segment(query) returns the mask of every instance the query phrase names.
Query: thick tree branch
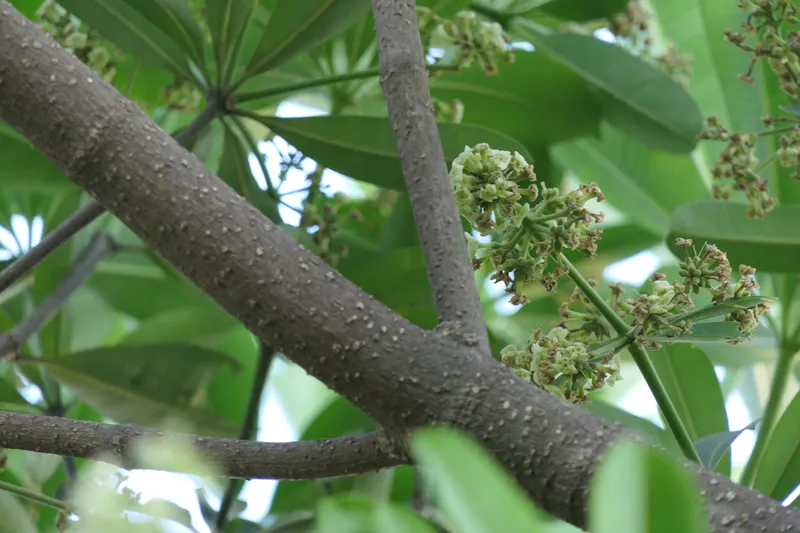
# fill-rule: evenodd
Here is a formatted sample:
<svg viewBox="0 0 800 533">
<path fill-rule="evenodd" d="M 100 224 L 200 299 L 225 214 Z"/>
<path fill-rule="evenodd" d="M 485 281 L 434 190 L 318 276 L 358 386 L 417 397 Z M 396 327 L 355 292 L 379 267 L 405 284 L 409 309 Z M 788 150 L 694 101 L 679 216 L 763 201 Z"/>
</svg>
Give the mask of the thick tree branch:
<svg viewBox="0 0 800 533">
<path fill-rule="evenodd" d="M 61 309 L 74 292 L 78 288 L 91 276 L 97 265 L 110 253 L 114 250 L 114 244 L 108 235 L 99 232 L 93 238 L 89 245 L 83 250 L 80 257 L 76 260 L 67 276 L 30 315 L 21 322 L 10 332 L 0 335 L 0 359 L 9 354 L 16 352 Z"/>
<path fill-rule="evenodd" d="M 359 474 L 407 463 L 401 458 L 393 457 L 386 450 L 376 432 L 357 436 L 288 443 L 268 443 L 188 435 L 167 435 L 186 441 L 204 458 L 212 463 L 220 473 L 228 477 L 244 479 L 317 479 Z M 145 439 L 166 436 L 160 432 L 132 425 L 117 425 L 0 411 L 0 447 L 103 461 L 127 469 L 143 468 L 136 460 L 135 445 Z"/>
<path fill-rule="evenodd" d="M 444 330 L 452 331 L 469 344 L 478 344 L 481 352 L 490 357 L 488 337 L 474 278 L 474 272 L 468 257 L 464 234 L 451 186 L 428 87 L 428 79 L 418 27 L 414 0 L 372 0 L 380 63 L 380 82 L 385 95 L 402 165 L 404 177 L 427 266 L 435 303 Z"/>
<path fill-rule="evenodd" d="M 578 407 L 559 400 L 521 380 L 477 350 L 444 335 L 420 329 L 387 309 L 298 245 L 161 130 L 144 113 L 50 39 L 4 0 L 0 0 L 0 117 L 8 122 L 149 244 L 254 333 L 366 412 L 392 437 L 401 437 L 414 427 L 449 422 L 480 440 L 513 474 L 538 504 L 551 513 L 578 526 L 584 526 L 588 486 L 597 462 L 608 445 L 627 433 L 621 427 Z M 730 532 L 733 523 L 739 533 L 754 533 L 800 527 L 800 513 L 697 466 L 687 465 L 696 475 L 704 491 L 714 533 Z M 0 424 L 4 446 L 20 427 L 9 432 Z"/>
</svg>

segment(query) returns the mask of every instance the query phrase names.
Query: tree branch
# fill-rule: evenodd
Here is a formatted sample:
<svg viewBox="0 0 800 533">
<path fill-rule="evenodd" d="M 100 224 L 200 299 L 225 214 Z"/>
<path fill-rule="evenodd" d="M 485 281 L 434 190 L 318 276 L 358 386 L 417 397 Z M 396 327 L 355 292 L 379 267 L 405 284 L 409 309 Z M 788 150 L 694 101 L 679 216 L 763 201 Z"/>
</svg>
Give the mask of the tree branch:
<svg viewBox="0 0 800 533">
<path fill-rule="evenodd" d="M 11 331 L 0 336 L 0 359 L 9 354 L 19 351 L 31 336 L 43 327 L 61 308 L 75 291 L 79 287 L 90 277 L 98 263 L 114 250 L 114 244 L 108 235 L 99 232 L 93 238 L 89 245 L 83 250 L 80 257 L 76 260 L 67 276 L 51 294 L 26 318 Z"/>
<path fill-rule="evenodd" d="M 52 232 L 46 235 L 38 244 L 16 260 L 0 273 L 0 292 L 4 291 L 24 275 L 40 263 L 65 242 L 96 219 L 105 212 L 105 207 L 93 200 L 89 200 Z"/>
<path fill-rule="evenodd" d="M 387 453 L 376 432 L 357 436 L 288 443 L 267 443 L 188 435 L 168 434 L 170 438 L 186 439 L 202 457 L 209 461 L 226 477 L 245 479 L 317 479 L 359 474 L 408 463 Z M 143 468 L 135 459 L 135 445 L 145 439 L 164 437 L 164 433 L 133 425 L 118 425 L 81 421 L 62 418 L 6 412 L 0 412 L 0 447 L 61 455 L 101 461 L 128 469 Z"/>
<path fill-rule="evenodd" d="M 5 120 L 148 243 L 257 336 L 363 410 L 392 438 L 401 438 L 416 427 L 447 422 L 477 438 L 504 465 L 543 509 L 577 526 L 584 526 L 589 482 L 603 451 L 621 436 L 631 436 L 620 427 L 581 408 L 562 401 L 521 380 L 476 349 L 436 332 L 422 330 L 384 307 L 296 243 L 156 126 L 140 109 L 50 39 L 4 0 L 0 2 L 0 119 Z M 713 532 L 729 533 L 734 522 L 739 533 L 759 533 L 800 528 L 800 511 L 781 507 L 778 503 L 697 466 L 687 465 L 704 490 Z M 1 446 L 7 446 L 16 432 L 34 430 L 35 419 L 8 431 L 0 422 Z M 57 454 L 55 441 L 70 433 L 52 431 L 50 436 L 39 434 Z M 108 446 L 101 433 L 92 440 L 93 446 Z M 266 462 L 254 452 L 254 461 Z M 34 438 L 29 446 L 42 446 Z"/>
<path fill-rule="evenodd" d="M 426 262 L 440 322 L 470 344 L 477 344 L 486 357 L 491 357 L 485 323 L 465 242 L 463 229 L 455 202 L 431 101 L 427 74 L 418 27 L 414 0 L 372 0 L 379 55 L 380 82 L 385 95 L 403 169 L 403 173 Z"/>
</svg>

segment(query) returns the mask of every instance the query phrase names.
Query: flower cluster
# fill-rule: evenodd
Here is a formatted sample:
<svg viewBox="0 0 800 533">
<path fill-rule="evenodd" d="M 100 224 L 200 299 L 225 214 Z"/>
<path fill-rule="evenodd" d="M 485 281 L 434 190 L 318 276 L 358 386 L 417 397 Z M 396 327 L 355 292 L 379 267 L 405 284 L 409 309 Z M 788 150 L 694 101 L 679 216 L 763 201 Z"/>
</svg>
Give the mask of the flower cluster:
<svg viewBox="0 0 800 533">
<path fill-rule="evenodd" d="M 498 63 L 514 63 L 514 54 L 510 49 L 509 38 L 499 23 L 479 20 L 477 14 L 471 11 L 462 11 L 456 14 L 453 20 L 444 19 L 436 15 L 431 9 L 424 7 L 417 7 L 418 24 L 424 49 L 439 48 L 455 54 L 455 67 L 466 68 L 477 62 L 486 74 L 491 75 L 498 73 Z"/>
<path fill-rule="evenodd" d="M 595 391 L 607 384 L 613 386 L 616 381 L 621 379 L 619 354 L 611 351 L 604 355 L 590 355 L 586 349 L 586 344 L 569 340 L 569 330 L 557 326 L 544 335 L 540 327 L 534 332 L 524 350 L 519 350 L 513 345 L 506 346 L 501 352 L 501 362 L 520 377 L 559 397 L 575 403 L 590 403 L 587 393 Z"/>
<path fill-rule="evenodd" d="M 739 77 L 745 81 L 753 83 L 753 69 L 759 58 L 766 58 L 770 67 L 780 80 L 780 89 L 792 98 L 798 98 L 800 94 L 800 30 L 791 30 L 782 35 L 782 26 L 785 22 L 790 26 L 800 24 L 798 9 L 792 0 L 740 0 L 737 6 L 748 13 L 746 20 L 741 24 L 743 33 L 726 30 L 725 38 L 740 48 L 752 54 L 750 66 L 747 72 Z M 758 41 L 754 46 L 746 41 L 753 37 Z"/>
<path fill-rule="evenodd" d="M 717 182 L 713 184 L 713 193 L 715 198 L 725 200 L 729 199 L 734 191 L 742 191 L 749 200 L 748 218 L 761 218 L 777 204 L 776 199 L 770 195 L 767 181 L 760 178 L 758 172 L 758 165 L 759 161 L 755 153 L 759 135 L 751 134 L 746 135 L 729 131 L 721 125 L 717 117 L 713 115 L 707 118 L 705 127 L 698 138 L 702 140 L 720 141 L 726 143 L 712 171 L 712 176 Z M 732 184 L 720 184 L 721 180 L 732 180 Z M 791 143 L 786 143 L 790 145 L 783 150 L 789 156 Z M 784 160 L 791 159 L 784 156 Z"/>
<path fill-rule="evenodd" d="M 115 65 L 107 48 L 101 45 L 98 35 L 92 30 L 84 31 L 80 20 L 73 16 L 53 0 L 46 0 L 37 12 L 37 22 L 40 28 L 63 47 L 96 72 L 107 82 L 111 82 L 116 73 Z"/>
<path fill-rule="evenodd" d="M 498 239 L 487 243 L 481 243 L 467 233 L 466 237 L 474 268 L 478 269 L 488 259 L 496 270 L 491 279 L 505 284 L 506 291 L 514 295 L 510 301 L 517 305 L 527 303 L 526 287 L 535 282 L 542 282 L 548 290 L 556 290 L 558 278 L 568 272 L 561 260 L 561 252 L 565 249 L 582 251 L 591 258 L 595 255 L 602 230 L 589 228 L 592 224 L 602 222 L 602 214 L 591 213 L 584 206 L 591 198 L 602 202 L 605 198 L 596 184 L 586 185 L 564 194 L 543 184 L 540 192 L 533 167 L 518 153 L 491 149 L 487 144 L 479 144 L 472 148 L 467 147 L 452 163 L 450 178 L 459 211 L 481 235 L 492 235 Z M 551 255 L 555 263 L 555 269 L 545 273 Z"/>
<path fill-rule="evenodd" d="M 197 110 L 202 100 L 202 92 L 192 83 L 183 79 L 176 79 L 173 83 L 164 88 L 163 95 L 169 108 L 172 109 L 191 112 Z"/>
</svg>

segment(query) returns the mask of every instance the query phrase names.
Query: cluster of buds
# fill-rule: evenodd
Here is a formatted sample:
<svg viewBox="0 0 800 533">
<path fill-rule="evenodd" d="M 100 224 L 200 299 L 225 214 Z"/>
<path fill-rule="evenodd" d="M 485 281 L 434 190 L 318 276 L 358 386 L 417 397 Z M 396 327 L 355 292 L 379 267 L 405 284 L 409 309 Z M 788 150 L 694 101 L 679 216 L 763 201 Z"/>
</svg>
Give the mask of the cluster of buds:
<svg viewBox="0 0 800 533">
<path fill-rule="evenodd" d="M 562 327 L 555 327 L 544 335 L 540 327 L 533 334 L 523 351 L 510 344 L 501 351 L 501 361 L 518 376 L 561 398 L 572 402 L 585 404 L 590 403 L 587 393 L 598 390 L 607 384 L 613 386 L 616 381 L 621 379 L 619 354 L 612 351 L 603 355 L 591 355 L 587 352 L 585 343 L 570 340 L 569 331 Z"/>
<path fill-rule="evenodd" d="M 800 94 L 800 31 L 790 30 L 783 37 L 781 26 L 787 22 L 789 26 L 800 24 L 797 7 L 792 0 L 740 0 L 737 6 L 748 14 L 741 26 L 743 33 L 728 30 L 724 33 L 726 39 L 752 55 L 751 62 L 748 71 L 739 77 L 752 84 L 754 67 L 759 58 L 766 58 L 770 67 L 780 80 L 780 89 L 792 98 L 798 98 Z M 758 42 L 754 45 L 747 42 L 752 36 Z"/>
<path fill-rule="evenodd" d="M 163 95 L 170 109 L 185 111 L 189 112 L 197 110 L 202 100 L 202 94 L 198 88 L 192 83 L 183 79 L 176 79 L 173 83 L 165 87 L 163 91 Z"/>
<path fill-rule="evenodd" d="M 705 244 L 698 252 L 694 247 L 691 239 L 684 239 L 678 238 L 675 243 L 684 249 L 684 259 L 680 264 L 680 274 L 687 292 L 697 293 L 702 289 L 708 290 L 715 302 L 720 303 L 732 297 L 743 297 L 752 296 L 754 291 L 759 287 L 754 277 L 756 270 L 750 266 L 744 265 L 739 265 L 739 279 L 734 286 L 731 279 L 732 269 L 725 253 L 712 244 Z M 744 334 L 749 334 L 753 332 L 758 324 L 758 317 L 768 310 L 769 306 L 765 302 L 757 305 L 743 309 L 738 309 L 726 315 L 724 320 L 738 323 L 738 331 Z"/>
<path fill-rule="evenodd" d="M 513 63 L 514 55 L 510 48 L 509 38 L 499 23 L 479 20 L 477 14 L 471 11 L 459 11 L 452 20 L 444 19 L 436 15 L 431 9 L 424 7 L 417 7 L 418 24 L 424 49 L 439 48 L 455 53 L 455 67 L 466 68 L 477 62 L 486 74 L 493 75 L 497 73 L 499 63 Z"/>
<path fill-rule="evenodd" d="M 315 251 L 321 259 L 332 266 L 336 266 L 339 260 L 349 255 L 349 247 L 338 239 L 342 223 L 348 220 L 356 222 L 363 222 L 364 218 L 360 211 L 351 199 L 343 193 L 337 193 L 332 198 L 320 193 L 313 202 L 306 202 L 301 218 L 300 227 L 313 230 L 310 236 L 315 248 Z"/>
<path fill-rule="evenodd" d="M 98 35 L 93 31 L 85 30 L 80 20 L 68 12 L 53 0 L 46 0 L 37 12 L 37 23 L 41 29 L 68 51 L 97 73 L 107 82 L 111 82 L 116 73 L 115 65 L 107 48 L 101 45 Z"/>
<path fill-rule="evenodd" d="M 778 201 L 769 193 L 768 182 L 759 177 L 758 160 L 755 152 L 759 136 L 755 134 L 743 134 L 729 131 L 721 125 L 717 117 L 712 115 L 706 119 L 706 124 L 699 137 L 700 140 L 722 141 L 726 144 L 712 170 L 712 177 L 717 181 L 713 185 L 714 198 L 728 200 L 734 191 L 742 191 L 749 200 L 748 218 L 761 218 L 775 206 Z M 783 151 L 788 155 L 791 153 L 791 140 Z M 721 180 L 731 180 L 732 184 L 721 184 Z M 789 159 L 784 155 L 784 160 Z"/>
<path fill-rule="evenodd" d="M 464 110 L 464 104 L 458 99 L 453 99 L 450 103 L 434 98 L 432 98 L 433 107 L 436 120 L 440 122 L 455 123 L 461 123 L 463 118 Z"/>
<path fill-rule="evenodd" d="M 591 198 L 602 202 L 605 198 L 596 184 L 586 185 L 564 194 L 543 184 L 540 191 L 533 168 L 519 153 L 491 149 L 487 144 L 479 144 L 472 148 L 468 147 L 455 159 L 451 167 L 450 178 L 460 214 L 468 220 L 474 230 L 485 236 L 492 234 L 499 239 L 483 244 L 466 233 L 472 264 L 477 271 L 488 258 L 496 271 L 492 276 L 493 281 L 504 283 L 507 292 L 513 294 L 511 303 L 517 305 L 527 303 L 526 288 L 536 282 L 542 282 L 549 291 L 556 290 L 558 278 L 568 272 L 561 260 L 561 252 L 565 249 L 581 251 L 591 258 L 595 255 L 602 230 L 589 228 L 592 224 L 602 222 L 602 214 L 591 213 L 584 206 Z M 555 260 L 555 269 L 545 273 L 551 255 Z M 522 182 L 529 185 L 522 188 Z"/>
</svg>

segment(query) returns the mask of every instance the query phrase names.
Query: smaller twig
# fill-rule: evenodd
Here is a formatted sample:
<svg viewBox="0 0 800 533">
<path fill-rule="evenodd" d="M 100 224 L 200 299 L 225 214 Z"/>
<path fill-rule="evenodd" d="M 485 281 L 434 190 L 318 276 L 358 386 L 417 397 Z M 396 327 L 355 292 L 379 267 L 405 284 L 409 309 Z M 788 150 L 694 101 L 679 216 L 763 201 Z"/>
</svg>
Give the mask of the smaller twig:
<svg viewBox="0 0 800 533">
<path fill-rule="evenodd" d="M 240 440 L 254 440 L 256 436 L 262 396 L 265 388 L 269 370 L 275 355 L 274 350 L 261 342 L 259 348 L 259 357 L 253 380 L 240 436 Z M 216 521 L 216 531 L 223 532 L 231 507 L 235 499 L 239 494 L 244 483 L 239 479 L 230 479 L 220 505 Z"/>
<path fill-rule="evenodd" d="M 138 426 L 100 423 L 37 415 L 0 411 L 0 447 L 46 453 L 100 461 L 127 469 L 154 468 L 152 464 L 142 464 L 137 461 L 135 450 L 138 443 L 144 440 L 167 437 L 180 440 L 192 446 L 200 456 L 212 463 L 220 476 L 244 479 L 318 479 L 362 474 L 409 463 L 409 459 L 396 450 L 388 450 L 388 444 L 375 432 L 339 438 L 283 443 L 269 443 L 181 434 L 167 434 Z M 177 467 L 160 465 L 157 469 L 165 471 L 184 472 Z"/>
<path fill-rule="evenodd" d="M 65 502 L 30 490 L 4 481 L 0 481 L 0 490 L 12 493 L 24 498 L 38 503 L 47 506 L 63 511 L 67 512 L 68 508 Z"/>
<path fill-rule="evenodd" d="M 232 119 L 236 125 L 249 148 L 250 152 L 254 155 L 258 162 L 261 171 L 265 179 L 267 192 L 273 200 L 278 201 L 280 198 L 271 181 L 271 177 L 264 161 L 264 156 L 259 149 L 255 141 L 245 127 L 241 119 L 234 117 Z"/>
<path fill-rule="evenodd" d="M 24 320 L 20 323 L 10 332 L 0 336 L 0 357 L 17 352 L 27 341 L 31 336 L 39 330 L 59 311 L 75 290 L 83 284 L 93 272 L 97 264 L 114 250 L 114 244 L 110 237 L 103 233 L 98 233 L 84 250 L 79 258 L 74 264 L 70 272 L 58 287 Z"/>
<path fill-rule="evenodd" d="M 91 200 L 81 207 L 62 224 L 44 237 L 38 244 L 16 260 L 0 273 L 0 291 L 1 293 L 42 261 L 65 242 L 79 231 L 87 226 L 105 212 L 105 208 L 95 200 Z"/>
</svg>

